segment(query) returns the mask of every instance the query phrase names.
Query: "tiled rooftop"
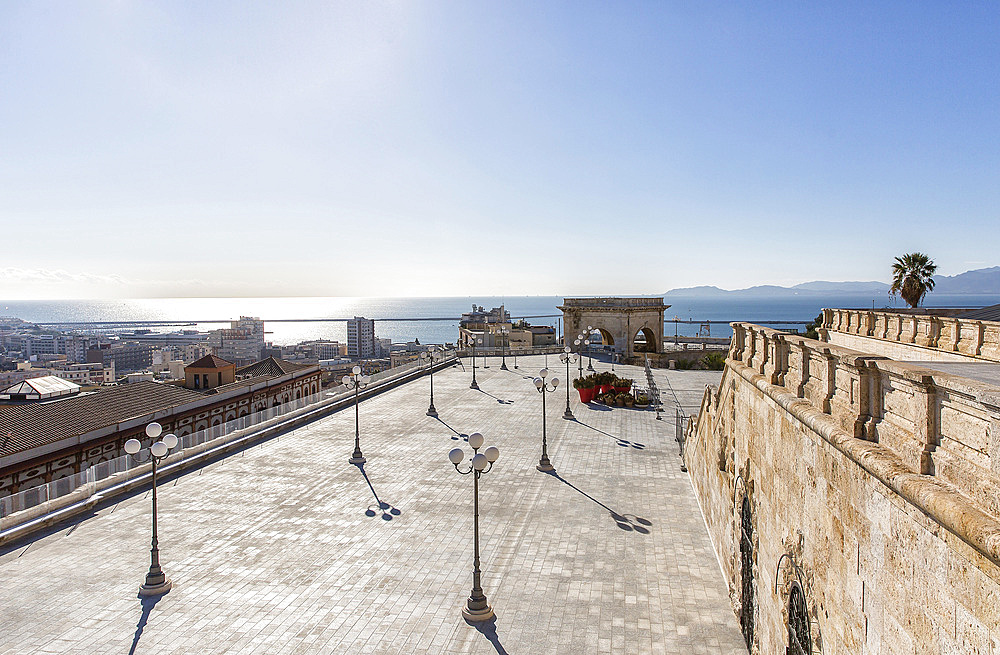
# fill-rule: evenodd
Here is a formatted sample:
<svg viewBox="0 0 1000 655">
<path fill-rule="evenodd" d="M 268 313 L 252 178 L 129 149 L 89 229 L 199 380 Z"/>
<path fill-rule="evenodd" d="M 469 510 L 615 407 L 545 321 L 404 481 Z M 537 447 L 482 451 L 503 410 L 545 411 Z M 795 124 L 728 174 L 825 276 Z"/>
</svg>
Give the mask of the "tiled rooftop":
<svg viewBox="0 0 1000 655">
<path fill-rule="evenodd" d="M 495 360 L 477 375 L 482 391 L 469 390 L 471 371 L 456 366 L 434 375 L 435 402 L 441 420 L 426 417 L 428 381 L 425 377 L 361 403 L 361 444 L 368 461 L 362 470 L 347 463 L 353 449 L 354 411 L 344 410 L 178 478 L 162 481 L 158 494 L 161 563 L 175 586 L 166 596 L 140 602 L 135 593 L 149 565 L 149 490 L 99 506 L 95 513 L 0 552 L 0 605 L 3 609 L 0 654 L 29 653 L 746 653 L 688 476 L 680 471 L 673 417 L 677 403 L 695 412 L 706 383 L 719 381 L 719 372 L 656 371 L 666 408 L 661 422 L 652 411 L 572 406 L 578 421 L 563 421 L 564 387 L 548 398 L 548 450 L 557 474 L 537 472 L 541 431 L 541 399 L 530 380 L 543 363 L 537 356 L 519 359 L 520 370 L 500 371 Z M 482 478 L 480 496 L 483 586 L 498 618 L 479 627 L 467 624 L 459 614 L 472 585 L 472 479 L 454 472 L 446 454 L 476 429 L 502 451 L 495 469 Z M 643 384 L 642 369 L 617 366 Z M 563 377 L 552 355 L 552 373 Z"/>
<path fill-rule="evenodd" d="M 10 439 L 0 438 L 0 457 L 71 436 L 82 434 L 136 417 L 201 399 L 203 394 L 172 385 L 144 381 L 100 390 L 94 393 L 41 403 L 18 405 L 0 405 L 0 437 L 10 435 Z"/>
</svg>

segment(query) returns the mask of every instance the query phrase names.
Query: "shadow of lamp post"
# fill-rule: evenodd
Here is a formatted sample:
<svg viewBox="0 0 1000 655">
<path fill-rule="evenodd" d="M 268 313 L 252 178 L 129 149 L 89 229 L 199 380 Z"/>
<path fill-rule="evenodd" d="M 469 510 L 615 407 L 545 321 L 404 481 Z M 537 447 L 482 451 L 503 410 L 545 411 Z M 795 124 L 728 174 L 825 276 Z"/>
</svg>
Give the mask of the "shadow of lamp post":
<svg viewBox="0 0 1000 655">
<path fill-rule="evenodd" d="M 355 399 L 356 428 L 354 452 L 348 463 L 357 465 L 364 464 L 366 460 L 360 448 L 359 413 L 359 390 L 366 387 L 370 383 L 371 377 L 361 375 L 362 371 L 361 366 L 355 365 L 352 370 L 352 375 L 343 376 L 342 383 L 349 388 L 353 387 Z"/>
<path fill-rule="evenodd" d="M 149 449 L 152 475 L 152 535 L 150 555 L 150 566 L 144 582 L 139 589 L 139 595 L 144 596 L 153 596 L 165 594 L 171 589 L 172 583 L 164 574 L 159 563 L 159 556 L 157 530 L 157 498 L 156 494 L 157 480 L 157 465 L 178 442 L 177 437 L 173 434 L 167 434 L 161 441 L 154 441 Z M 141 443 L 136 439 L 129 439 L 124 445 L 125 451 L 138 461 L 137 455 L 141 449 Z M 156 440 L 162 432 L 162 426 L 155 421 L 146 426 L 145 432 L 152 440 Z"/>
<path fill-rule="evenodd" d="M 430 362 L 430 402 L 426 415 L 437 418 L 438 414 L 434 405 L 433 390 L 433 380 L 434 366 L 441 358 L 442 354 L 432 347 L 427 351 L 420 353 L 419 358 Z"/>
<path fill-rule="evenodd" d="M 568 381 L 570 377 L 570 364 L 575 362 L 578 358 L 577 354 L 572 353 L 570 347 L 566 346 L 563 353 L 560 354 L 560 360 L 566 364 L 566 376 Z M 566 386 L 566 408 L 563 417 L 564 419 L 571 420 L 575 418 L 571 410 L 570 403 L 570 392 L 569 390 L 571 385 L 567 383 Z"/>
<path fill-rule="evenodd" d="M 469 435 L 468 442 L 475 452 L 467 470 L 461 470 L 460 465 L 465 459 L 465 451 L 461 448 L 452 449 L 448 455 L 449 459 L 459 473 L 463 475 L 473 474 L 474 484 L 474 566 L 472 591 L 462 612 L 463 617 L 469 622 L 480 622 L 490 620 L 494 614 L 482 589 L 479 547 L 479 506 L 478 497 L 479 477 L 491 471 L 500 451 L 492 445 L 482 453 L 477 452 L 485 444 L 482 433 L 476 432 Z"/>
<path fill-rule="evenodd" d="M 543 436 L 542 443 L 542 453 L 539 463 L 536 467 L 539 471 L 550 472 L 554 470 L 547 454 L 547 428 L 546 405 L 545 399 L 546 393 L 554 392 L 558 386 L 559 382 L 558 378 L 553 377 L 551 381 L 547 383 L 546 378 L 548 374 L 548 369 L 541 369 L 539 376 L 533 379 L 535 387 L 542 397 Z"/>
</svg>

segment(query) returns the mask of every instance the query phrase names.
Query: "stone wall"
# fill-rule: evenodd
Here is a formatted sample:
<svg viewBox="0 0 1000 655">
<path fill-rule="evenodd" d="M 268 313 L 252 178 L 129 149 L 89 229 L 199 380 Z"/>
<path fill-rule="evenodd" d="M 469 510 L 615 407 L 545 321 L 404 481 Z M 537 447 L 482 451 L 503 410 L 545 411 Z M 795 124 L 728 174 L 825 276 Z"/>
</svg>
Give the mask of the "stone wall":
<svg viewBox="0 0 1000 655">
<path fill-rule="evenodd" d="M 928 361 L 947 358 L 934 357 L 929 351 L 938 351 L 942 353 L 956 353 L 965 357 L 1000 362 L 1000 323 L 996 322 L 929 315 L 867 310 L 823 309 L 824 322 L 822 329 L 830 332 L 874 338 L 884 342 L 892 342 L 911 345 L 905 358 Z"/>
<path fill-rule="evenodd" d="M 729 359 L 718 389 L 707 388 L 699 415 L 688 423 L 685 459 L 739 617 L 742 610 L 741 506 L 745 497 L 750 507 L 749 558 L 754 601 L 746 614 L 753 620 L 751 653 L 784 653 L 789 643 L 789 597 L 793 588 L 802 588 L 812 654 L 1000 653 L 1000 397 L 987 385 L 753 325 L 735 324 Z"/>
</svg>

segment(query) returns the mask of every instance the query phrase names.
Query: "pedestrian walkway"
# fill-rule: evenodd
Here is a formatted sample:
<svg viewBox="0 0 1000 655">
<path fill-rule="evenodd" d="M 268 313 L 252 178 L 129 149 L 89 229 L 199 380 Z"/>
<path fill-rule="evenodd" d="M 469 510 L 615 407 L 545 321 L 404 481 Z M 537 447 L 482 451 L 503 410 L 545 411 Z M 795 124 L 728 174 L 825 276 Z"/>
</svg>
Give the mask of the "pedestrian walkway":
<svg viewBox="0 0 1000 655">
<path fill-rule="evenodd" d="M 718 382 L 719 373 L 657 370 L 666 420 L 658 421 L 651 410 L 582 406 L 571 389 L 573 421 L 564 421 L 565 387 L 547 397 L 548 453 L 557 472 L 548 474 L 535 470 L 541 451 L 542 401 L 531 380 L 545 360 L 542 356 L 519 357 L 519 369 L 499 370 L 499 359 L 476 371 L 481 391 L 470 390 L 471 362 L 434 374 L 434 401 L 440 419 L 427 417 L 428 383 L 426 376 L 360 404 L 361 446 L 368 462 L 361 468 L 348 463 L 354 444 L 354 410 L 342 411 L 196 471 L 162 482 L 158 492 L 160 561 L 175 587 L 163 597 L 140 601 L 136 592 L 149 564 L 150 498 L 146 490 L 0 553 L 0 653 L 623 653 L 746 653 L 726 589 L 687 475 L 681 472 L 674 434 L 674 388 L 681 402 L 697 405 L 706 381 Z M 497 615 L 493 623 L 468 625 L 459 613 L 472 587 L 472 478 L 457 474 L 446 454 L 477 430 L 502 454 L 480 485 L 483 588 Z M 643 369 L 616 365 L 616 371 L 644 383 Z M 553 375 L 565 377 L 555 355 L 547 357 Z"/>
</svg>

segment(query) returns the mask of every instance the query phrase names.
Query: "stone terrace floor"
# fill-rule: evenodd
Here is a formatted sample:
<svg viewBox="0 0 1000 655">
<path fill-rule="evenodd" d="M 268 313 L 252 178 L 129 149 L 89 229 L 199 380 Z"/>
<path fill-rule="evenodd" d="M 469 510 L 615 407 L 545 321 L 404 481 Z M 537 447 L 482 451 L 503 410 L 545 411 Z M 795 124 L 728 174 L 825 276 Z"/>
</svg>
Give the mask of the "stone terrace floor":
<svg viewBox="0 0 1000 655">
<path fill-rule="evenodd" d="M 548 399 L 549 453 L 558 475 L 537 472 L 541 435 L 541 399 L 530 379 L 543 364 L 543 357 L 519 358 L 519 370 L 501 371 L 496 360 L 477 372 L 482 391 L 468 389 L 472 370 L 455 367 L 435 375 L 435 399 L 441 421 L 427 417 L 428 381 L 426 377 L 361 403 L 362 447 L 368 459 L 363 471 L 347 462 L 353 449 L 354 411 L 343 411 L 162 484 L 158 493 L 161 561 L 175 588 L 159 599 L 139 601 L 136 591 L 148 567 L 150 500 L 148 489 L 100 508 L 96 513 L 0 552 L 0 653 L 746 653 L 689 479 L 680 469 L 673 423 L 676 402 L 696 413 L 706 383 L 719 381 L 719 372 L 655 371 L 666 408 L 660 422 L 652 411 L 587 407 L 571 402 L 578 421 L 563 421 L 564 387 Z M 498 618 L 478 628 L 466 623 L 459 614 L 472 585 L 472 478 L 458 474 L 447 460 L 448 451 L 477 429 L 502 451 L 495 469 L 481 480 L 483 586 Z M 616 367 L 645 385 L 642 368 Z M 548 357 L 554 374 L 564 378 L 556 356 Z"/>
</svg>

